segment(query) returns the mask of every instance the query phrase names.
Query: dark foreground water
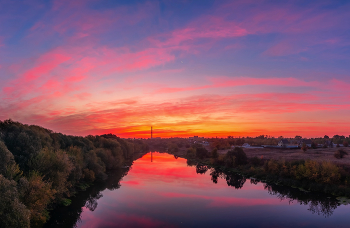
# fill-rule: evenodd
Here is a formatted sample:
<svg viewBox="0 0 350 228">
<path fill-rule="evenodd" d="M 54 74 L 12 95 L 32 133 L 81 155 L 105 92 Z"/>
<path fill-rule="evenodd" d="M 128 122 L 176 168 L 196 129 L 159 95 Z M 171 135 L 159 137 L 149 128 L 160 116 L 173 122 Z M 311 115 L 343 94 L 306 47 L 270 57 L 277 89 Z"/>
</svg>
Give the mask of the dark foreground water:
<svg viewBox="0 0 350 228">
<path fill-rule="evenodd" d="M 74 198 L 71 206 L 58 208 L 51 212 L 51 219 L 46 227 L 186 227 L 350 227 L 350 206 L 340 205 L 334 198 L 300 191 L 301 190 L 275 185 L 270 185 L 245 178 L 239 175 L 222 173 L 209 167 L 193 164 L 187 164 L 186 160 L 169 154 L 161 153 L 149 153 L 135 161 L 131 168 L 118 171 L 112 173 L 106 183 L 96 185 Z"/>
</svg>

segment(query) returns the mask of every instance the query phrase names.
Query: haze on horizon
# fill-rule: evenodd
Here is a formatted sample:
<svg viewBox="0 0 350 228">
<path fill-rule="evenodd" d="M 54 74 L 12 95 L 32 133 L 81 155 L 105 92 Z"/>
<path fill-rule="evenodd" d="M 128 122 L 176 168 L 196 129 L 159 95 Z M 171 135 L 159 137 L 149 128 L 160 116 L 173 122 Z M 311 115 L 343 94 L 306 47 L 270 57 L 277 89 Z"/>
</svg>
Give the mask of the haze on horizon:
<svg viewBox="0 0 350 228">
<path fill-rule="evenodd" d="M 112 133 L 122 137 L 148 137 L 152 124 L 160 137 L 188 136 L 197 135 L 209 137 L 266 135 L 292 137 L 299 135 L 306 137 L 340 134 L 349 135 L 350 121 L 350 1 L 199 1 L 81 1 L 10 1 L 0 0 L 0 120 L 11 119 L 25 123 L 38 125 L 67 134 L 80 135 Z"/>
</svg>

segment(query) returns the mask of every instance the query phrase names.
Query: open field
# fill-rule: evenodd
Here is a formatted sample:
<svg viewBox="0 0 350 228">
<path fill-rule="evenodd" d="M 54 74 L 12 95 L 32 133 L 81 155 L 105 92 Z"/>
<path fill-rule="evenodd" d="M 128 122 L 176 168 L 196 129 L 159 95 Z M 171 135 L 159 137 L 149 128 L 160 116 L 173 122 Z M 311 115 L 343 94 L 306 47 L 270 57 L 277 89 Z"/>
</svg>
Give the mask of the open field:
<svg viewBox="0 0 350 228">
<path fill-rule="evenodd" d="M 267 148 L 243 148 L 243 149 L 249 159 L 256 156 L 260 158 L 268 160 L 272 159 L 279 160 L 291 161 L 296 160 L 309 160 L 307 159 L 314 160 L 319 162 L 326 161 L 330 161 L 336 164 L 350 166 L 350 147 L 342 147 L 338 148 L 328 148 L 308 149 L 305 153 L 300 149 L 289 149 Z M 349 154 L 349 155 L 345 155 L 343 159 L 338 159 L 334 157 L 334 153 L 341 148 Z M 181 148 L 176 154 L 182 156 L 186 155 L 187 148 Z M 218 153 L 223 155 L 226 154 L 229 149 L 224 150 L 219 150 Z M 209 151 L 212 150 L 208 147 L 205 148 Z"/>
<path fill-rule="evenodd" d="M 248 148 L 244 148 L 245 152 L 249 158 L 256 156 L 260 158 L 267 159 L 283 160 L 289 161 L 302 159 L 305 160 L 309 159 L 321 162 L 324 161 L 330 161 L 340 165 L 345 165 L 350 166 L 350 147 L 340 147 L 345 151 L 349 153 L 349 155 L 345 155 L 344 158 L 340 159 L 335 158 L 334 155 L 335 152 L 340 149 L 340 148 L 326 148 L 310 149 L 304 152 L 300 149 L 286 149 L 264 148 L 254 148 L 250 149 Z M 227 150 L 220 150 L 219 153 L 222 154 L 226 154 Z"/>
</svg>

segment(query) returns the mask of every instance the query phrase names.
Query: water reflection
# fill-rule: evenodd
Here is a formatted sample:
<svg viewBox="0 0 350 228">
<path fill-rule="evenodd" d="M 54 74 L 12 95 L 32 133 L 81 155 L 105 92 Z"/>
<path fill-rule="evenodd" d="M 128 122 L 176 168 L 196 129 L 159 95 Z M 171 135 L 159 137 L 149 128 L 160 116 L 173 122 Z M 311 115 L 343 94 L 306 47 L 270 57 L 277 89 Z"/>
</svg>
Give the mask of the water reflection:
<svg viewBox="0 0 350 228">
<path fill-rule="evenodd" d="M 197 164 L 196 167 L 196 173 L 201 174 L 205 174 L 208 170 L 208 166 L 206 165 Z"/>
<path fill-rule="evenodd" d="M 328 217 L 332 215 L 334 211 L 339 205 L 337 200 L 323 194 L 311 193 L 306 193 L 298 189 L 270 184 L 264 183 L 264 189 L 270 194 L 275 196 L 282 201 L 282 200 L 286 200 L 290 203 L 296 202 L 302 205 L 307 205 L 309 206 L 308 210 L 314 214 L 323 215 L 324 217 Z M 232 186 L 236 189 L 241 189 L 244 185 L 247 179 L 243 176 L 236 173 L 226 173 L 218 168 L 210 168 L 209 166 L 201 164 L 196 164 L 196 172 L 199 174 L 203 174 L 210 170 L 211 181 L 212 180 L 214 184 L 218 184 L 218 178 L 226 180 L 228 186 Z M 255 179 L 250 179 L 250 184 L 258 185 L 259 181 Z"/>
<path fill-rule="evenodd" d="M 283 187 L 282 186 L 272 185 L 265 184 L 265 188 L 268 192 L 270 194 L 275 196 L 281 200 L 286 200 L 290 202 L 296 201 L 300 204 L 309 206 L 308 210 L 314 214 L 321 215 L 325 217 L 328 217 L 332 215 L 334 211 L 339 205 L 338 201 L 329 197 L 323 195 L 321 196 L 317 194 L 313 193 L 304 193 L 301 191 L 296 189 Z"/>
<path fill-rule="evenodd" d="M 81 215 L 85 208 L 91 211 L 95 211 L 98 206 L 98 200 L 103 197 L 102 191 L 107 189 L 112 191 L 120 188 L 120 180 L 129 172 L 129 168 L 124 169 L 116 170 L 108 174 L 108 178 L 105 182 L 101 183 L 97 183 L 85 191 L 81 191 L 77 193 L 76 197 L 72 197 L 72 204 L 67 207 L 62 206 L 57 208 L 50 213 L 50 219 L 46 225 L 45 223 L 45 227 L 77 227 L 81 221 Z"/>
<path fill-rule="evenodd" d="M 326 196 L 304 192 L 297 189 L 271 184 L 262 183 L 254 179 L 249 179 L 238 174 L 225 172 L 218 168 L 214 168 L 165 153 L 149 153 L 134 162 L 131 169 L 120 170 L 110 174 L 108 179 L 105 183 L 97 184 L 84 192 L 80 192 L 73 200 L 72 206 L 59 208 L 52 212 L 52 217 L 46 227 L 186 227 L 232 227 L 232 223 L 239 227 L 328 227 L 332 226 L 345 227 L 349 224 L 350 219 L 347 215 L 350 211 L 348 206 L 340 206 L 334 198 L 327 198 Z"/>
</svg>

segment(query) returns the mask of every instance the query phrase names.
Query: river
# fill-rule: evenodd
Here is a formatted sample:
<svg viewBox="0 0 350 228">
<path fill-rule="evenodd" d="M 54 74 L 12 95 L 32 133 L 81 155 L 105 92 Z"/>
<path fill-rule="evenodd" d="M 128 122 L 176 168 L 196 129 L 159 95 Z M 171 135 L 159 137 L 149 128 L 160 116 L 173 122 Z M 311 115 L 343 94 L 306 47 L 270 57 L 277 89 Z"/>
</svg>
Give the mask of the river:
<svg viewBox="0 0 350 228">
<path fill-rule="evenodd" d="M 74 197 L 70 206 L 57 208 L 51 212 L 51 218 L 46 227 L 185 227 L 349 227 L 350 221 L 350 205 L 342 205 L 334 198 L 326 195 L 304 192 L 297 189 L 263 183 L 235 174 L 228 175 L 222 172 L 203 165 L 188 164 L 186 159 L 180 158 L 170 154 L 153 152 L 145 155 L 135 161 L 131 167 L 111 173 L 107 181 L 102 184 L 97 184 Z"/>
</svg>

